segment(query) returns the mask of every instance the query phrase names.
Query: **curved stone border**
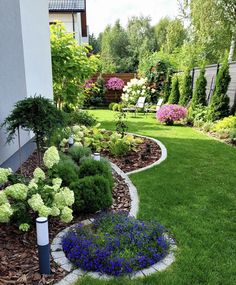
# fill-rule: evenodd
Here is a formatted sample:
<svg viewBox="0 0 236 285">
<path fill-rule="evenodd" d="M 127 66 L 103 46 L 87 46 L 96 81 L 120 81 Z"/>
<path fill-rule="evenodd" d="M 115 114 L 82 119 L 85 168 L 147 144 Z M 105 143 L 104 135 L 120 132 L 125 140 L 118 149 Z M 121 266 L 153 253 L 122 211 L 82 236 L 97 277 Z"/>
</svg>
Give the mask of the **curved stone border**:
<svg viewBox="0 0 236 285">
<path fill-rule="evenodd" d="M 158 140 L 153 138 L 142 135 L 131 133 L 129 133 L 129 134 L 143 138 L 149 139 L 153 141 L 157 144 L 158 144 L 161 149 L 161 157 L 155 162 L 145 167 L 135 170 L 125 173 L 128 175 L 133 174 L 144 171 L 145 170 L 149 169 L 157 165 L 158 165 L 164 161 L 167 157 L 167 150 L 165 146 Z"/>
<path fill-rule="evenodd" d="M 69 285 L 75 282 L 81 277 L 86 275 L 90 277 L 102 280 L 109 280 L 115 278 L 105 274 L 101 274 L 97 272 L 86 272 L 80 269 L 73 270 L 73 265 L 66 257 L 62 249 L 61 238 L 71 229 L 77 225 L 72 225 L 59 233 L 54 239 L 51 246 L 51 254 L 55 262 L 65 270 L 70 273 L 64 278 L 55 285 Z M 138 212 L 139 204 L 139 200 L 137 190 L 129 178 L 128 175 L 140 172 L 158 165 L 167 158 L 167 151 L 164 145 L 159 141 L 153 138 L 141 135 L 133 134 L 134 135 L 152 140 L 157 143 L 160 147 L 162 152 L 160 159 L 152 164 L 142 168 L 126 173 L 125 173 L 115 164 L 111 163 L 112 168 L 124 179 L 128 186 L 131 198 L 131 207 L 129 215 L 136 217 Z M 129 276 L 133 279 L 141 277 L 145 277 L 151 274 L 164 270 L 168 267 L 175 261 L 174 252 L 177 248 L 173 239 L 171 239 L 167 234 L 165 237 L 170 243 L 170 253 L 162 260 L 148 268 L 139 271 Z M 81 222 L 84 226 L 92 223 L 93 219 L 89 219 Z"/>
</svg>

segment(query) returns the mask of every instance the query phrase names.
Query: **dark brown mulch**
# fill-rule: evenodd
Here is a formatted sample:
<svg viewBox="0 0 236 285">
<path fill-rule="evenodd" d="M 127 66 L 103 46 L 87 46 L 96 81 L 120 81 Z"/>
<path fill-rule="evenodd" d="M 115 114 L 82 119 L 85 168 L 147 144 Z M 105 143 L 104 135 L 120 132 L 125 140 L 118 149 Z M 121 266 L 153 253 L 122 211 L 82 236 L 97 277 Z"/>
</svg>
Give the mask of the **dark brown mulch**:
<svg viewBox="0 0 236 285">
<path fill-rule="evenodd" d="M 63 278 L 68 273 L 52 261 L 51 262 L 51 270 L 52 274 L 49 276 L 43 276 L 39 274 L 38 259 L 35 228 L 32 228 L 28 233 L 22 234 L 16 226 L 0 224 L 0 285 L 14 284 L 25 285 L 31 285 L 54 284 Z M 161 150 L 153 141 L 145 139 L 143 142 L 138 148 L 137 152 L 133 152 L 125 157 L 113 158 L 103 151 L 102 155 L 108 156 L 111 161 L 116 164 L 125 172 L 131 171 L 149 165 L 159 159 L 161 154 Z M 113 204 L 110 210 L 113 211 L 129 211 L 131 206 L 131 200 L 128 187 L 123 178 L 116 173 L 114 173 L 115 185 L 113 191 Z M 69 224 L 65 224 L 55 219 L 49 220 L 50 243 L 59 231 L 72 224 L 88 218 L 94 217 L 96 215 L 81 215 L 75 219 Z M 36 152 L 22 165 L 23 176 L 32 177 L 32 172 L 38 166 Z"/>
<path fill-rule="evenodd" d="M 36 233 L 34 228 L 27 233 L 23 234 L 19 231 L 17 227 L 12 225 L 6 225 L 0 224 L 0 285 L 7 284 L 28 284 L 30 285 L 53 284 L 62 279 L 66 274 L 68 273 L 51 261 L 51 268 L 52 274 L 49 276 L 43 276 L 39 275 L 38 258 L 36 240 Z M 123 178 L 116 173 L 113 173 L 115 184 L 113 190 L 113 204 L 110 210 L 115 211 L 130 211 L 131 201 L 128 187 Z M 66 224 L 54 219 L 49 221 L 50 243 L 59 231 L 70 225 L 85 219 L 94 217 L 96 215 L 82 215 L 74 219 L 70 224 Z"/>
<path fill-rule="evenodd" d="M 118 157 L 111 156 L 108 151 L 103 151 L 102 154 L 103 155 L 109 158 L 109 160 L 117 165 L 121 169 L 125 172 L 129 172 L 138 169 L 142 168 L 151 164 L 157 161 L 161 156 L 161 150 L 159 146 L 153 141 L 149 139 L 143 139 L 143 143 L 142 143 L 138 146 L 137 151 L 133 151 L 129 154 L 124 156 Z"/>
</svg>

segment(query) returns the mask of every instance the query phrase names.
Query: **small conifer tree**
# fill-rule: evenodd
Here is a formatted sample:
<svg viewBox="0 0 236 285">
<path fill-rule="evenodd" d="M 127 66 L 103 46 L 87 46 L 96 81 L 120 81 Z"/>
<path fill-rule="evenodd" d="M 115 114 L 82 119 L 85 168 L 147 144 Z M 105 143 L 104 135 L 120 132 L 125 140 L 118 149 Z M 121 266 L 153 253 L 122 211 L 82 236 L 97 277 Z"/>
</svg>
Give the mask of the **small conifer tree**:
<svg viewBox="0 0 236 285">
<path fill-rule="evenodd" d="M 191 99 L 192 97 L 192 77 L 189 69 L 187 69 L 184 74 L 182 86 L 182 91 L 180 97 L 179 104 L 183 106 L 186 106 Z"/>
<path fill-rule="evenodd" d="M 167 103 L 168 102 L 171 91 L 172 77 L 172 73 L 174 72 L 170 69 L 169 68 L 166 79 L 164 83 L 164 89 L 163 87 L 164 95 L 164 103 Z"/>
<path fill-rule="evenodd" d="M 216 78 L 216 86 L 212 97 L 210 103 L 209 109 L 210 119 L 213 121 L 218 120 L 229 115 L 230 111 L 229 101 L 229 97 L 227 96 L 227 92 L 228 88 L 231 78 L 229 72 L 229 66 L 227 62 L 228 61 L 225 61 L 219 71 Z"/>
<path fill-rule="evenodd" d="M 203 67 L 200 71 L 199 77 L 197 78 L 196 85 L 194 90 L 191 106 L 192 110 L 193 109 L 199 105 L 206 106 L 206 89 L 207 81 L 205 77 L 205 68 Z"/>
<path fill-rule="evenodd" d="M 174 78 L 173 76 L 171 90 L 170 96 L 168 102 L 170 104 L 178 104 L 180 96 L 179 87 L 179 81 L 177 76 L 175 76 Z"/>
</svg>

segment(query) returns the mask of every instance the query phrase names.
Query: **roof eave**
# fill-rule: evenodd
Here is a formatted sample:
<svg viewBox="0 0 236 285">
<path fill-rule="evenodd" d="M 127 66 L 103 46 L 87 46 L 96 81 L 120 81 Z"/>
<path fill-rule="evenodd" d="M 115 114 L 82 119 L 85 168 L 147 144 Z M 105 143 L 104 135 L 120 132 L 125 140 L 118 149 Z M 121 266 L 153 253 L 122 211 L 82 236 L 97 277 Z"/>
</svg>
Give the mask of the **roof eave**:
<svg viewBox="0 0 236 285">
<path fill-rule="evenodd" d="M 85 9 L 49 9 L 49 13 L 63 13 L 61 12 L 66 13 L 72 13 L 85 12 Z"/>
</svg>

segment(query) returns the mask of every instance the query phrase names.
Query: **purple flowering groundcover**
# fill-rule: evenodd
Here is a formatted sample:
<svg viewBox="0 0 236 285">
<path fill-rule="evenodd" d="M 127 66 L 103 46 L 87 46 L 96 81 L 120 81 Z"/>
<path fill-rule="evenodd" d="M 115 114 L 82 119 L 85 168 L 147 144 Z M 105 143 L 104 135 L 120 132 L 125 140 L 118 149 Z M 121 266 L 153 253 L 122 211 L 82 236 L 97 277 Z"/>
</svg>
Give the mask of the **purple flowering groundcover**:
<svg viewBox="0 0 236 285">
<path fill-rule="evenodd" d="M 132 273 L 148 267 L 156 263 L 162 259 L 168 254 L 169 248 L 169 243 L 164 236 L 165 228 L 155 221 L 149 222 L 144 222 L 128 216 L 127 213 L 101 213 L 90 226 L 79 225 L 68 233 L 62 240 L 62 247 L 67 257 L 75 266 L 87 271 L 93 271 L 115 276 L 120 276 Z"/>
</svg>

